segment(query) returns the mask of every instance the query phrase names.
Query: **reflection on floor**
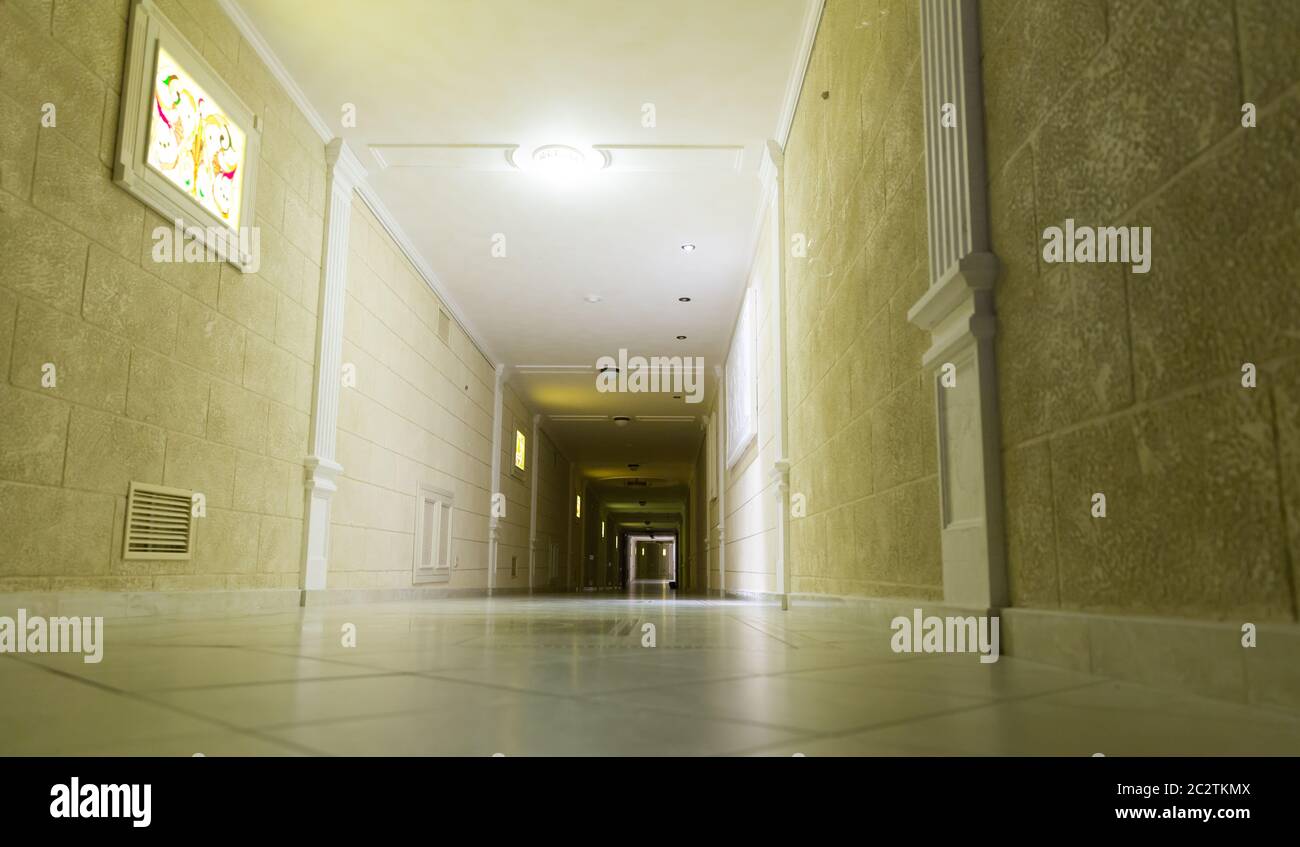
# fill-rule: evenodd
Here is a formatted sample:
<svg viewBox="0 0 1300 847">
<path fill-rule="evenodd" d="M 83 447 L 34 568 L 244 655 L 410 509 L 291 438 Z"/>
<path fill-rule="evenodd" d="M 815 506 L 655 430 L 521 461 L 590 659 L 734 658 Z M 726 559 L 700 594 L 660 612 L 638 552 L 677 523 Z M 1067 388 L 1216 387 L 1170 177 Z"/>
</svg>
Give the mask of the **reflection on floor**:
<svg viewBox="0 0 1300 847">
<path fill-rule="evenodd" d="M 797 607 L 788 612 L 745 602 L 588 597 L 502 598 L 318 608 L 238 617 L 191 619 L 145 618 L 107 621 L 103 662 L 85 665 L 79 655 L 0 656 L 0 754 L 182 755 L 414 755 L 969 754 L 1300 754 L 1300 715 L 1222 703 L 1123 684 L 1006 658 L 982 665 L 972 656 L 896 655 L 889 650 L 888 634 L 836 619 L 823 609 Z M 344 624 L 356 625 L 356 647 L 342 646 Z"/>
</svg>

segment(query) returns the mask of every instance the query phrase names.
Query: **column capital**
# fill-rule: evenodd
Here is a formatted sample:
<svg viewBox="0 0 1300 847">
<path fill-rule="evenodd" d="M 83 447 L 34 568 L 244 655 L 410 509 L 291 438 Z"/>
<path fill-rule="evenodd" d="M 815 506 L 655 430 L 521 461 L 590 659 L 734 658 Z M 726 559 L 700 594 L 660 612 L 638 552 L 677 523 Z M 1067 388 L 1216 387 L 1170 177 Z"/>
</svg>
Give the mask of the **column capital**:
<svg viewBox="0 0 1300 847">
<path fill-rule="evenodd" d="M 327 179 L 331 179 L 334 187 L 349 193 L 366 179 L 366 171 L 360 161 L 342 138 L 336 137 L 326 144 L 325 153 Z"/>
<path fill-rule="evenodd" d="M 328 499 L 337 489 L 336 479 L 341 475 L 343 469 L 341 465 L 329 459 L 316 456 L 308 456 L 304 461 L 304 487 L 321 496 Z"/>
</svg>

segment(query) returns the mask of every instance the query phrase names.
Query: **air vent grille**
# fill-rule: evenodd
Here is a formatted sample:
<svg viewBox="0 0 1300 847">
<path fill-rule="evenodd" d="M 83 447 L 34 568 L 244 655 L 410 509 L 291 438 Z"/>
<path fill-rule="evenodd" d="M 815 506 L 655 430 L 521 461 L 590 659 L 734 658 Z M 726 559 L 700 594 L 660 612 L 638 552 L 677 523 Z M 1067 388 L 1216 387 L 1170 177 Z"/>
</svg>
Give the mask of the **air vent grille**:
<svg viewBox="0 0 1300 847">
<path fill-rule="evenodd" d="M 192 491 L 183 490 L 135 482 L 131 482 L 129 490 L 123 559 L 186 560 L 191 559 L 192 523 Z"/>
</svg>

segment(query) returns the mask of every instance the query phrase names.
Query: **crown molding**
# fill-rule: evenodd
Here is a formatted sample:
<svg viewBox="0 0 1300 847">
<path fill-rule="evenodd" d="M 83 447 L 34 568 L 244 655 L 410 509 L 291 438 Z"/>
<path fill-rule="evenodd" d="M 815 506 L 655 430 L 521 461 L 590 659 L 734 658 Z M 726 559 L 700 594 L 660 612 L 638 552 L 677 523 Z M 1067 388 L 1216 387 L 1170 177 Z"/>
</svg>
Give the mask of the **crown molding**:
<svg viewBox="0 0 1300 847">
<path fill-rule="evenodd" d="M 774 137 L 782 149 L 786 145 L 800 97 L 826 0 L 808 0 L 804 18 L 801 27 L 800 41 L 788 80 L 782 110 L 779 117 Z"/>
<path fill-rule="evenodd" d="M 466 317 L 461 307 L 451 296 L 433 269 L 418 251 L 409 237 L 366 179 L 363 170 L 356 184 L 356 192 L 385 229 L 412 266 L 466 334 L 479 352 L 494 368 L 501 364 L 476 328 Z M 216 0 L 221 8 L 234 24 L 324 143 L 328 145 L 336 136 L 262 35 L 237 0 Z M 353 157 L 357 169 L 361 169 L 360 162 Z"/>
<path fill-rule="evenodd" d="M 236 0 L 217 0 L 221 7 L 285 91 L 323 141 L 327 143 L 333 139 L 334 133 L 310 103 L 305 94 L 292 77 L 243 9 Z"/>
<path fill-rule="evenodd" d="M 807 0 L 799 43 L 789 75 L 782 108 L 773 137 L 764 143 L 757 175 L 760 185 L 760 197 L 747 241 L 746 254 L 749 258 L 749 272 L 746 278 L 746 286 L 752 284 L 754 264 L 762 238 L 763 223 L 775 192 L 778 188 L 784 153 L 802 91 L 826 0 Z"/>
</svg>

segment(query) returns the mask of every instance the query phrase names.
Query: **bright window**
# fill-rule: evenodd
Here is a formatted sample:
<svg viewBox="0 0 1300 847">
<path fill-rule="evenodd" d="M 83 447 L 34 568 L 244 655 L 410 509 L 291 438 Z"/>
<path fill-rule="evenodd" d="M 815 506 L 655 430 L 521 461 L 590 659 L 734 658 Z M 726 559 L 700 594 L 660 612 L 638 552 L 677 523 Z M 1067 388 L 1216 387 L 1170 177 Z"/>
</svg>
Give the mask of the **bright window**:
<svg viewBox="0 0 1300 847">
<path fill-rule="evenodd" d="M 525 470 L 526 460 L 526 437 L 520 430 L 516 430 L 515 435 L 514 466 L 521 471 Z"/>
<path fill-rule="evenodd" d="M 153 105 L 150 111 L 149 146 L 146 160 L 149 166 L 199 204 L 203 209 L 234 229 L 238 229 L 244 178 L 245 133 L 167 51 L 159 47 L 153 81 Z"/>
<path fill-rule="evenodd" d="M 576 495 L 575 517 L 580 518 L 581 516 L 581 504 L 582 506 L 581 495 Z"/>
</svg>

